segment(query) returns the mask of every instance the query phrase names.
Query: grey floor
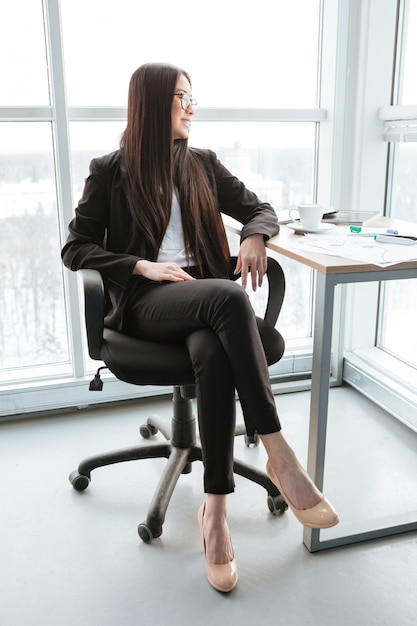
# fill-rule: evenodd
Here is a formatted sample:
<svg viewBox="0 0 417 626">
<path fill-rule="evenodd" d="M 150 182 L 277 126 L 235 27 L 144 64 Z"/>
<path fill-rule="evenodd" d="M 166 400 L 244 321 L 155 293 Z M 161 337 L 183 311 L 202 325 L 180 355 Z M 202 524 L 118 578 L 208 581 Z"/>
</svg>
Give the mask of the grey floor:
<svg viewBox="0 0 417 626">
<path fill-rule="evenodd" d="M 205 624 L 284 624 L 289 626 L 408 625 L 417 623 L 417 532 L 310 554 L 302 543 L 302 527 L 290 512 L 276 518 L 268 512 L 264 490 L 237 477 L 236 493 L 229 497 L 229 520 L 239 571 L 239 583 L 233 594 L 223 595 L 210 588 L 205 577 L 202 547 L 195 514 L 202 500 L 202 465 L 196 462 L 192 473 L 181 478 L 169 507 L 162 537 L 147 545 L 141 541 L 136 532 L 137 523 L 143 521 L 164 460 L 141 461 L 95 470 L 90 487 L 80 495 L 72 489 L 66 477 L 85 455 L 131 444 L 138 439 L 138 426 L 149 413 L 170 414 L 170 401 L 160 399 L 9 423 L 0 425 L 0 625 L 5 626 L 165 626 Z M 417 520 L 417 435 L 353 390 L 340 387 L 331 391 L 325 490 L 341 515 L 340 532 L 378 523 L 395 514 Z M 309 392 L 276 396 L 285 434 L 304 463 L 307 449 Z M 263 468 L 265 461 L 262 447 L 247 449 L 240 438 L 236 443 L 236 455 Z"/>
</svg>

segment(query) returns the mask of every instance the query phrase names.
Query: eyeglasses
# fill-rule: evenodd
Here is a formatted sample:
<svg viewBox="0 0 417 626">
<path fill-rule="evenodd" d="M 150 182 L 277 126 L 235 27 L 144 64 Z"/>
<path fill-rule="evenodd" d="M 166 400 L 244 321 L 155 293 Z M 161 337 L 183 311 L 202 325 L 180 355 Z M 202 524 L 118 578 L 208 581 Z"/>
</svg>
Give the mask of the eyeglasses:
<svg viewBox="0 0 417 626">
<path fill-rule="evenodd" d="M 183 110 L 187 110 L 191 105 L 194 108 L 198 107 L 197 106 L 197 100 L 196 100 L 192 98 L 186 93 L 174 93 L 174 96 L 177 96 L 181 101 L 181 106 Z"/>
</svg>

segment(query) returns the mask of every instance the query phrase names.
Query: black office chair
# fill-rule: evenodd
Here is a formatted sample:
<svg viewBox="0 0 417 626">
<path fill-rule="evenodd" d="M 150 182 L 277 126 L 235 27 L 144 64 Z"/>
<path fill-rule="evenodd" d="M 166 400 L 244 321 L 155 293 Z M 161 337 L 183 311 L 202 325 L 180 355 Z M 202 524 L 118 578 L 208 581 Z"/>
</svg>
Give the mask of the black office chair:
<svg viewBox="0 0 417 626">
<path fill-rule="evenodd" d="M 202 461 L 202 449 L 197 439 L 196 426 L 192 401 L 195 397 L 195 384 L 191 362 L 185 345 L 158 343 L 134 338 L 104 327 L 105 291 L 100 273 L 95 270 L 81 270 L 84 288 L 86 328 L 89 354 L 93 359 L 104 361 L 105 366 L 99 368 L 90 386 L 90 390 L 101 390 L 102 383 L 99 370 L 107 368 L 120 380 L 138 385 L 173 385 L 173 416 L 171 422 L 152 414 L 140 428 L 140 434 L 146 439 L 150 439 L 160 431 L 167 441 L 161 442 L 147 442 L 124 449 L 112 451 L 86 458 L 68 478 L 76 491 L 83 491 L 89 486 L 92 469 L 125 461 L 163 457 L 168 459 L 150 506 L 146 521 L 138 525 L 139 536 L 146 544 L 161 535 L 166 512 L 172 494 L 180 475 L 191 472 L 193 461 Z M 284 339 L 274 327 L 281 309 L 285 288 L 284 274 L 278 262 L 268 256 L 268 298 L 264 319 L 257 317 L 258 326 L 269 364 L 275 363 L 282 357 L 284 350 Z M 286 503 L 278 490 L 265 473 L 240 461 L 234 460 L 234 472 L 264 487 L 268 493 L 267 502 L 269 510 L 276 515 L 287 509 Z M 257 437 L 249 438 L 243 426 L 236 429 L 236 435 L 245 435 L 246 445 L 258 444 Z M 235 266 L 236 258 L 231 258 L 231 264 Z"/>
</svg>

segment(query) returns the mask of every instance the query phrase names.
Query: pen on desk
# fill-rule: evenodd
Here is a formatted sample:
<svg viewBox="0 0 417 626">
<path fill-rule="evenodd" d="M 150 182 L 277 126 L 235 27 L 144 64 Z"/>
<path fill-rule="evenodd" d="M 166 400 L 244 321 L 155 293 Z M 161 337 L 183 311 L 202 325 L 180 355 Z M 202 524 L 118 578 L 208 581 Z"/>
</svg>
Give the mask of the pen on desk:
<svg viewBox="0 0 417 626">
<path fill-rule="evenodd" d="M 352 234 L 359 234 L 362 236 L 370 236 L 374 237 L 375 235 L 385 233 L 391 235 L 398 235 L 398 230 L 389 228 L 387 229 L 368 229 L 358 226 L 352 225 L 348 228 Z"/>
<path fill-rule="evenodd" d="M 417 238 L 409 236 L 409 237 L 405 236 L 405 237 L 394 235 L 375 235 L 374 238 L 375 241 L 383 243 L 395 244 L 404 245 L 413 245 Z"/>
</svg>

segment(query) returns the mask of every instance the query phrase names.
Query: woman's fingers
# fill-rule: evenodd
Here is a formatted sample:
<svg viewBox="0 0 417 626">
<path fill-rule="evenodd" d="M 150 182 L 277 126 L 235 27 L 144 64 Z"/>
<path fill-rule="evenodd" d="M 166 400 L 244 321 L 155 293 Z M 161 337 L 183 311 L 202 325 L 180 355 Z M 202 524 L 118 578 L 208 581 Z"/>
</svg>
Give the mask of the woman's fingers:
<svg viewBox="0 0 417 626">
<path fill-rule="evenodd" d="M 195 280 L 187 272 L 174 263 L 165 263 L 153 262 L 145 260 L 139 260 L 135 267 L 135 273 L 141 275 L 150 280 L 157 282 L 169 281 L 174 282 L 179 282 L 187 280 Z"/>
<path fill-rule="evenodd" d="M 242 286 L 246 288 L 250 272 L 252 288 L 255 292 L 258 286 L 261 287 L 267 267 L 267 257 L 263 237 L 259 235 L 254 235 L 245 239 L 242 243 L 239 251 L 235 274 L 241 273 L 241 278 Z"/>
</svg>

